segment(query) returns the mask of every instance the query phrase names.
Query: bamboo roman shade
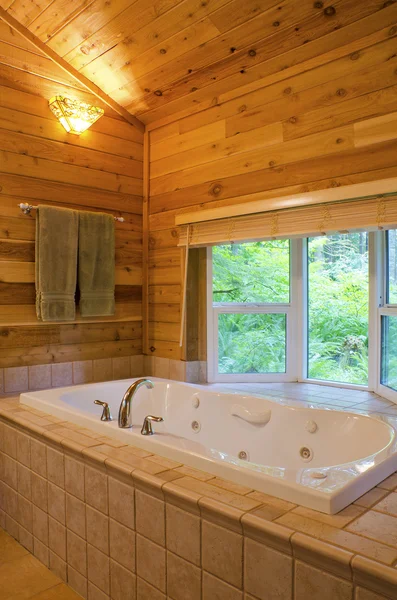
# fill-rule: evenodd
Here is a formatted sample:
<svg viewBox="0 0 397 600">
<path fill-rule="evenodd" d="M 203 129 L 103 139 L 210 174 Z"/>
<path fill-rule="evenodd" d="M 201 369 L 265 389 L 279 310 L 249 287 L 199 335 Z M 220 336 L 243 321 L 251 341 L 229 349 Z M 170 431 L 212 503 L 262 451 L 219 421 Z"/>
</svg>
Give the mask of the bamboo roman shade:
<svg viewBox="0 0 397 600">
<path fill-rule="evenodd" d="M 346 232 L 354 230 L 367 230 L 388 229 L 397 227 L 397 185 L 396 191 L 376 197 L 369 197 L 304 206 L 212 220 L 180 225 L 179 245 L 193 247 L 208 246 L 232 242 L 239 243 L 247 241 L 275 238 L 306 237 L 320 235 L 327 233 Z"/>
</svg>

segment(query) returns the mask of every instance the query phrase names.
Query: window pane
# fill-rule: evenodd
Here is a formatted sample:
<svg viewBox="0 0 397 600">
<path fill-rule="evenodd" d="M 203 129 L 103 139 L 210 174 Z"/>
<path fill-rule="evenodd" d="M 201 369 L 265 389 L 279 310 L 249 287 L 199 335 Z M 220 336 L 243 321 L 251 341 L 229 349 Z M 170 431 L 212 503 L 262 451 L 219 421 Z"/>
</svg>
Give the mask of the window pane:
<svg viewBox="0 0 397 600">
<path fill-rule="evenodd" d="M 386 303 L 391 304 L 397 304 L 397 265 L 396 242 L 396 238 L 397 230 L 391 230 L 386 232 L 387 250 L 387 294 Z"/>
<path fill-rule="evenodd" d="M 270 241 L 217 246 L 213 248 L 213 302 L 236 302 L 243 303 L 247 302 L 262 303 L 289 303 L 289 240 Z"/>
<path fill-rule="evenodd" d="M 381 358 L 381 383 L 386 386 L 391 388 L 397 390 L 397 316 L 382 316 L 382 335 Z"/>
<path fill-rule="evenodd" d="M 218 324 L 218 365 L 219 373 L 225 374 L 262 373 L 284 373 L 286 369 L 286 314 L 234 314 L 224 313 L 219 315 Z"/>
<path fill-rule="evenodd" d="M 321 380 L 366 385 L 368 380 L 368 233 L 353 233 L 349 234 L 316 237 L 308 239 L 308 377 Z"/>
</svg>

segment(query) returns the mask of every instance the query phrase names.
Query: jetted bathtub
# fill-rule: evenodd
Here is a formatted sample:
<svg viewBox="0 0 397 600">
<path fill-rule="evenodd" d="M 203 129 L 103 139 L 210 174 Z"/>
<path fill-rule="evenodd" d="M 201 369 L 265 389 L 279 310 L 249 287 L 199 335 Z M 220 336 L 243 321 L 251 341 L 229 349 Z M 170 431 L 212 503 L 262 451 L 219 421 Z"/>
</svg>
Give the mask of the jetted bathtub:
<svg viewBox="0 0 397 600">
<path fill-rule="evenodd" d="M 339 511 L 397 470 L 397 418 L 385 416 L 373 417 L 352 412 L 286 406 L 279 402 L 254 396 L 215 392 L 206 386 L 194 385 L 150 377 L 154 384 L 154 389 L 140 388 L 133 399 L 131 410 L 133 429 L 119 429 L 117 420 L 119 407 L 123 394 L 134 379 L 69 387 L 21 394 L 21 402 L 35 408 L 152 452 L 243 485 L 313 509 L 332 514 Z M 139 434 L 146 415 L 162 416 L 165 421 L 153 424 L 154 436 L 145 436 Z M 113 418 L 112 422 L 100 422 L 102 407 L 93 404 L 96 399 L 108 402 Z"/>
</svg>

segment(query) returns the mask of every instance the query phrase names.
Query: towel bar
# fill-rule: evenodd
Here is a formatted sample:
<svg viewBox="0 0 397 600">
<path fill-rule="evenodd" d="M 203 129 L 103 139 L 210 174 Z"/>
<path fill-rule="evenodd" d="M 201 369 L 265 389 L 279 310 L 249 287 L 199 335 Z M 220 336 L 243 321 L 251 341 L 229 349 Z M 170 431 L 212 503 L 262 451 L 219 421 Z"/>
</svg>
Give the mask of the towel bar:
<svg viewBox="0 0 397 600">
<path fill-rule="evenodd" d="M 28 215 L 32 212 L 30 211 L 37 209 L 37 206 L 30 205 L 27 203 L 21 203 L 17 205 L 21 210 L 24 214 Z M 119 217 L 115 216 L 113 220 L 120 222 L 125 222 L 125 220 L 123 217 Z"/>
</svg>

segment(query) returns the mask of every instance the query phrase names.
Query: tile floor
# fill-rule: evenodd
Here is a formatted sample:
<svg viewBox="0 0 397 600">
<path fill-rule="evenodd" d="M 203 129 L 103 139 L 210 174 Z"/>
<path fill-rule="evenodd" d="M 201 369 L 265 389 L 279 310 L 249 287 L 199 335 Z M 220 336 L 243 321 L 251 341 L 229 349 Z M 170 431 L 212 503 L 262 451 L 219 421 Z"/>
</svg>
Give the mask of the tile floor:
<svg viewBox="0 0 397 600">
<path fill-rule="evenodd" d="M 207 385 L 212 389 L 220 391 L 224 390 L 257 395 L 266 397 L 284 404 L 306 407 L 339 409 L 340 410 L 352 410 L 365 413 L 374 412 L 397 417 L 397 404 L 383 398 L 371 392 L 354 389 L 344 389 L 332 386 L 304 383 L 237 383 L 230 384 L 220 383 Z"/>
<path fill-rule="evenodd" d="M 0 600 L 81 600 L 81 597 L 66 585 L 23 547 L 0 528 Z"/>
</svg>

